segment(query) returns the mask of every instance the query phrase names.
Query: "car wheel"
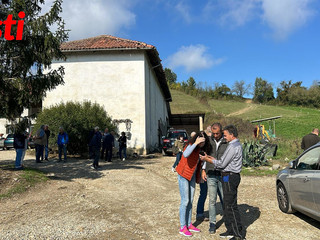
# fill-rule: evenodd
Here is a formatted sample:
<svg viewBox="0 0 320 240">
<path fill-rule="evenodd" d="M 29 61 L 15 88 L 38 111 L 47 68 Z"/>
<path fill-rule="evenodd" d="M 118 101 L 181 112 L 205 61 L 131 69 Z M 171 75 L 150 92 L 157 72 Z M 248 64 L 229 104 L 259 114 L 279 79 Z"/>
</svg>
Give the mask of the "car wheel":
<svg viewBox="0 0 320 240">
<path fill-rule="evenodd" d="M 279 182 L 277 185 L 277 198 L 279 207 L 282 212 L 287 213 L 293 213 L 294 211 L 291 206 L 290 200 L 286 190 L 282 182 Z"/>
</svg>

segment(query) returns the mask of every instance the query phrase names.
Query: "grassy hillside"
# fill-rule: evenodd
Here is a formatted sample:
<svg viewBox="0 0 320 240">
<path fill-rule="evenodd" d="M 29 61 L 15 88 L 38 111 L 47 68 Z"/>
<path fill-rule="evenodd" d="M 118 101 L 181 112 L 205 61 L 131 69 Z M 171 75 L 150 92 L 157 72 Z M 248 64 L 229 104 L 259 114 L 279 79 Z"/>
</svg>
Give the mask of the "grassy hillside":
<svg viewBox="0 0 320 240">
<path fill-rule="evenodd" d="M 309 133 L 314 127 L 320 128 L 320 113 L 319 109 L 315 109 L 298 107 L 277 106 L 263 105 L 246 102 L 215 100 L 208 100 L 208 103 L 202 103 L 196 98 L 175 90 L 171 90 L 172 97 L 173 101 L 170 104 L 172 113 L 189 113 L 206 112 L 208 117 L 210 113 L 220 113 L 227 117 L 235 117 L 250 121 L 258 119 L 267 118 L 277 116 L 282 116 L 282 118 L 276 120 L 276 136 L 286 139 L 297 139 L 297 141 L 305 135 Z M 269 121 L 263 122 L 267 130 L 269 127 Z M 210 119 L 206 119 L 206 121 L 210 122 Z"/>
</svg>

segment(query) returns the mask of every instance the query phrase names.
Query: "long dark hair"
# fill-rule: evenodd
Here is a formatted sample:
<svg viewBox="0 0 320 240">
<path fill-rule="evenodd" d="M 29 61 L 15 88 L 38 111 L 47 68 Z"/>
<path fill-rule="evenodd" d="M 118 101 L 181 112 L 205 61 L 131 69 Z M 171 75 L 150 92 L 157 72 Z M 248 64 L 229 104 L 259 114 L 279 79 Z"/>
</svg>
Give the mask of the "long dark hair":
<svg viewBox="0 0 320 240">
<path fill-rule="evenodd" d="M 189 140 L 189 144 L 194 144 L 198 136 L 199 137 L 204 137 L 205 139 L 205 145 L 200 149 L 203 150 L 205 152 L 207 153 L 205 154 L 210 154 L 212 150 L 212 145 L 211 147 L 210 141 L 208 136 L 205 132 L 201 131 L 202 132 L 198 132 Z M 200 145 L 196 146 L 199 147 L 199 146 Z"/>
</svg>

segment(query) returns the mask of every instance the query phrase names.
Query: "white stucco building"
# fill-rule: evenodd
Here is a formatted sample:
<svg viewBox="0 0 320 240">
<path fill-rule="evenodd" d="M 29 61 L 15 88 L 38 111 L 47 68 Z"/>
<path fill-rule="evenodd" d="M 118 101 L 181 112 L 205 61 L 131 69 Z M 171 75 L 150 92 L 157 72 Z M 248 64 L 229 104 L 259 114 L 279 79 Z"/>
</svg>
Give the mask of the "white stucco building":
<svg viewBox="0 0 320 240">
<path fill-rule="evenodd" d="M 57 68 L 64 65 L 65 71 L 64 80 L 65 84 L 57 87 L 53 90 L 48 92 L 43 102 L 43 107 L 49 107 L 61 102 L 74 101 L 82 102 L 85 100 L 98 103 L 104 107 L 108 114 L 118 125 L 119 132 L 124 131 L 129 135 L 128 148 L 132 148 L 140 154 L 148 152 L 159 145 L 161 141 L 161 136 L 165 134 L 168 126 L 170 111 L 169 103 L 171 100 L 171 95 L 165 77 L 157 49 L 153 46 L 142 42 L 134 41 L 106 35 L 96 37 L 63 43 L 60 47 L 67 57 L 66 61 L 54 61 L 51 68 Z"/>
</svg>

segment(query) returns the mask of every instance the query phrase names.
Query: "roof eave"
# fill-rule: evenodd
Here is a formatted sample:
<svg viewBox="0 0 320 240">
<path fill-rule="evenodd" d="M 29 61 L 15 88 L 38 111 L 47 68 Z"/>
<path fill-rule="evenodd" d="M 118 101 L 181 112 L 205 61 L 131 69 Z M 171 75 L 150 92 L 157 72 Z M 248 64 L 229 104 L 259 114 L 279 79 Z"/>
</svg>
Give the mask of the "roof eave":
<svg viewBox="0 0 320 240">
<path fill-rule="evenodd" d="M 154 50 L 154 48 L 85 48 L 83 49 L 61 49 L 62 52 L 80 52 L 97 51 L 108 51 L 113 50 L 111 51 L 132 50 Z"/>
</svg>

